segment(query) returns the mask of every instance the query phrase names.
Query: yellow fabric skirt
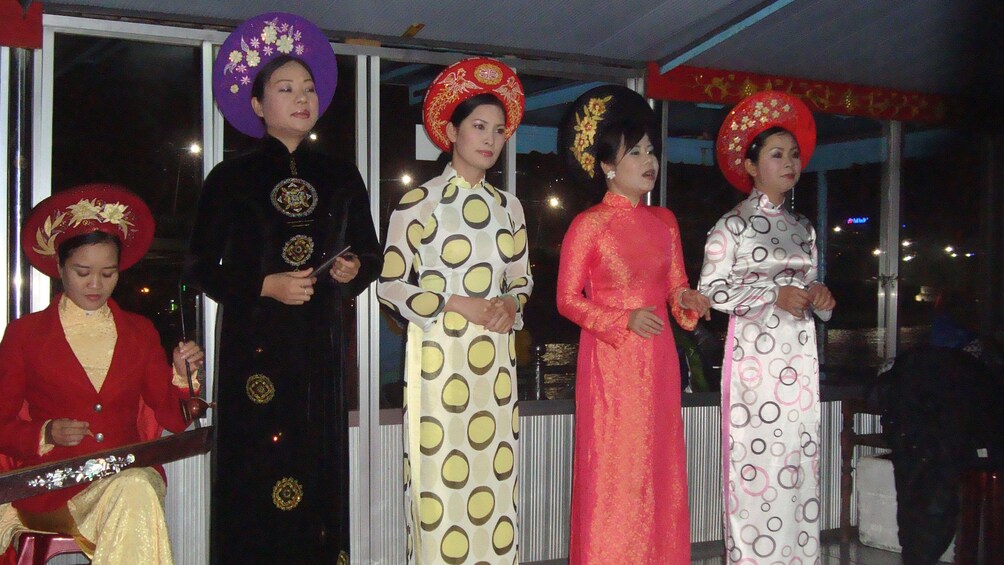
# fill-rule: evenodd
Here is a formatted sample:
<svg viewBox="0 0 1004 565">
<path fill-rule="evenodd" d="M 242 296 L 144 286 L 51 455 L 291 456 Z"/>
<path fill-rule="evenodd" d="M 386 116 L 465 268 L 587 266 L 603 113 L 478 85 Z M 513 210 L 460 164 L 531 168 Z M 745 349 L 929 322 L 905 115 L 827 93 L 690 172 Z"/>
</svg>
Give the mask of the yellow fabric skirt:
<svg viewBox="0 0 1004 565">
<path fill-rule="evenodd" d="M 133 563 L 139 565 L 171 565 L 173 561 L 164 513 L 165 484 L 159 473 L 151 468 L 133 468 L 94 482 L 67 502 L 66 508 L 46 513 L 20 513 L 9 504 L 0 505 L 0 554 L 23 532 L 33 531 L 72 535 L 94 565 Z"/>
</svg>

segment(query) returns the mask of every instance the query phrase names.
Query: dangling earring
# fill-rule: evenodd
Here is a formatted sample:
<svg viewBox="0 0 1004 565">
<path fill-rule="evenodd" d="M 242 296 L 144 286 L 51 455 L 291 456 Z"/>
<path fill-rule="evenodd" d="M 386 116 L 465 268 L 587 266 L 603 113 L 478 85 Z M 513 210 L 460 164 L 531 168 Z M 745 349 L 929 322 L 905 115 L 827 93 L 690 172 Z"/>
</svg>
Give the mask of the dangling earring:
<svg viewBox="0 0 1004 565">
<path fill-rule="evenodd" d="M 611 170 L 606 173 L 606 177 L 609 181 L 614 179 L 616 175 L 615 170 Z"/>
</svg>

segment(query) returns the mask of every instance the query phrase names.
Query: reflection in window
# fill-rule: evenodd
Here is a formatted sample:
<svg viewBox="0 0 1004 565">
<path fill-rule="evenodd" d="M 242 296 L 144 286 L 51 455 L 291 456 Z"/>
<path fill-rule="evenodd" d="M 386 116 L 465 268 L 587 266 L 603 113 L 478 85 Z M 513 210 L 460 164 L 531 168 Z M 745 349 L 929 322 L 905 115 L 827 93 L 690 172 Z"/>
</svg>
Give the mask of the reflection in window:
<svg viewBox="0 0 1004 565">
<path fill-rule="evenodd" d="M 438 150 L 415 128 L 422 128 L 422 102 L 428 86 L 443 67 L 433 65 L 382 61 L 380 89 L 380 204 L 378 234 L 381 241 L 386 241 L 386 234 L 390 215 L 401 198 L 407 191 L 441 174 L 447 159 L 434 160 Z M 380 307 L 380 408 L 401 408 L 403 399 L 405 330 L 406 322 Z M 424 159 L 419 158 L 418 143 L 425 143 L 423 152 Z"/>
<path fill-rule="evenodd" d="M 980 330 L 979 267 L 983 259 L 976 210 L 980 210 L 979 152 L 963 140 L 949 134 L 945 130 L 906 127 L 902 187 L 903 212 L 900 245 L 900 294 L 901 352 L 912 344 L 928 343 L 948 347 L 961 347 L 976 338 Z"/>
<path fill-rule="evenodd" d="M 537 364 L 543 376 L 543 394 L 549 399 L 573 397 L 579 327 L 559 314 L 556 305 L 556 287 L 561 243 L 574 216 L 600 201 L 602 194 L 574 184 L 566 176 L 566 165 L 557 149 L 557 131 L 563 117 L 574 101 L 584 92 L 603 83 L 521 74 L 526 96 L 526 111 L 522 124 L 517 132 L 516 193 L 524 209 L 527 223 L 528 246 L 534 278 L 534 290 L 524 316 L 525 326 L 517 335 L 517 362 L 519 366 L 521 398 L 534 398 Z"/>
<path fill-rule="evenodd" d="M 52 178 L 53 194 L 83 183 L 104 182 L 122 185 L 139 194 L 151 208 L 156 221 L 155 239 L 149 252 L 141 262 L 122 274 L 113 298 L 126 310 L 136 312 L 154 321 L 166 349 L 172 348 L 181 338 L 181 311 L 185 313 L 189 339 L 194 338 L 194 297 L 189 293 L 182 307 L 178 281 L 202 177 L 201 56 L 200 48 L 56 33 L 54 54 Z"/>
</svg>

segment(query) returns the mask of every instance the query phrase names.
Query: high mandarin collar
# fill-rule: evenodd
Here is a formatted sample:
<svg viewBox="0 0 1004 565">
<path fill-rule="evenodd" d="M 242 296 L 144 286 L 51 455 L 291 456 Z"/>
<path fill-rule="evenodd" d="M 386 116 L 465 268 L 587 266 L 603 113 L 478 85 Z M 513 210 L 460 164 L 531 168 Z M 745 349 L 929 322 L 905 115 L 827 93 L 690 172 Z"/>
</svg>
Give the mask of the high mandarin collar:
<svg viewBox="0 0 1004 565">
<path fill-rule="evenodd" d="M 755 188 L 751 192 L 751 198 L 755 198 L 757 203 L 757 207 L 762 209 L 775 211 L 782 210 L 786 199 L 782 199 L 780 203 L 776 205 L 771 202 L 768 196 Z"/>
<path fill-rule="evenodd" d="M 632 209 L 642 205 L 640 198 L 637 204 L 633 204 L 626 196 L 607 191 L 604 196 L 602 202 L 606 205 L 616 208 L 623 209 Z"/>
<path fill-rule="evenodd" d="M 93 324 L 97 324 L 112 319 L 112 312 L 107 302 L 99 309 L 92 311 L 85 310 L 77 305 L 64 294 L 60 299 L 58 308 L 60 319 L 64 327 Z"/>
<path fill-rule="evenodd" d="M 454 184 L 461 189 L 472 190 L 480 188 L 484 188 L 489 185 L 486 180 L 486 176 L 473 185 L 470 183 L 455 170 L 452 166 L 452 164 L 448 164 L 444 173 L 450 180 Z"/>
<path fill-rule="evenodd" d="M 270 135 L 266 134 L 262 141 L 265 150 L 268 154 L 283 158 L 287 158 L 291 156 L 301 156 L 306 150 L 307 143 L 305 143 L 306 139 L 297 146 L 296 150 L 291 153 L 283 142 Z"/>
</svg>

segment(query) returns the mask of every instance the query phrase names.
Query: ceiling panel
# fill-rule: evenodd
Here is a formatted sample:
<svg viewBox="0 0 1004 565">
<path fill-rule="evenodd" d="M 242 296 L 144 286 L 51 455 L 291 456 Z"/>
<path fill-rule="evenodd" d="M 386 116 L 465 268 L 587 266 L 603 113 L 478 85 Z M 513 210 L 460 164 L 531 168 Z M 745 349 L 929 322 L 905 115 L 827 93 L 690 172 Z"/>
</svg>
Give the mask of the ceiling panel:
<svg viewBox="0 0 1004 565">
<path fill-rule="evenodd" d="M 332 0 L 291 3 L 274 0 L 72 0 L 56 4 L 45 3 L 46 11 L 97 10 L 151 15 L 164 14 L 182 21 L 229 25 L 264 11 L 295 11 L 339 38 L 356 36 L 380 39 L 385 45 L 453 49 L 613 64 L 641 68 L 643 64 L 699 46 L 698 53 L 686 64 L 939 93 L 952 93 L 962 89 L 972 53 L 967 44 L 972 34 L 976 0 L 570 0 L 549 2 L 538 0 L 499 0 L 493 3 L 474 0 Z M 732 36 L 727 29 L 753 11 L 772 6 L 780 9 Z M 399 36 L 413 23 L 426 24 L 415 39 L 404 39 Z M 705 49 L 700 41 L 718 33 L 726 40 Z"/>
</svg>

